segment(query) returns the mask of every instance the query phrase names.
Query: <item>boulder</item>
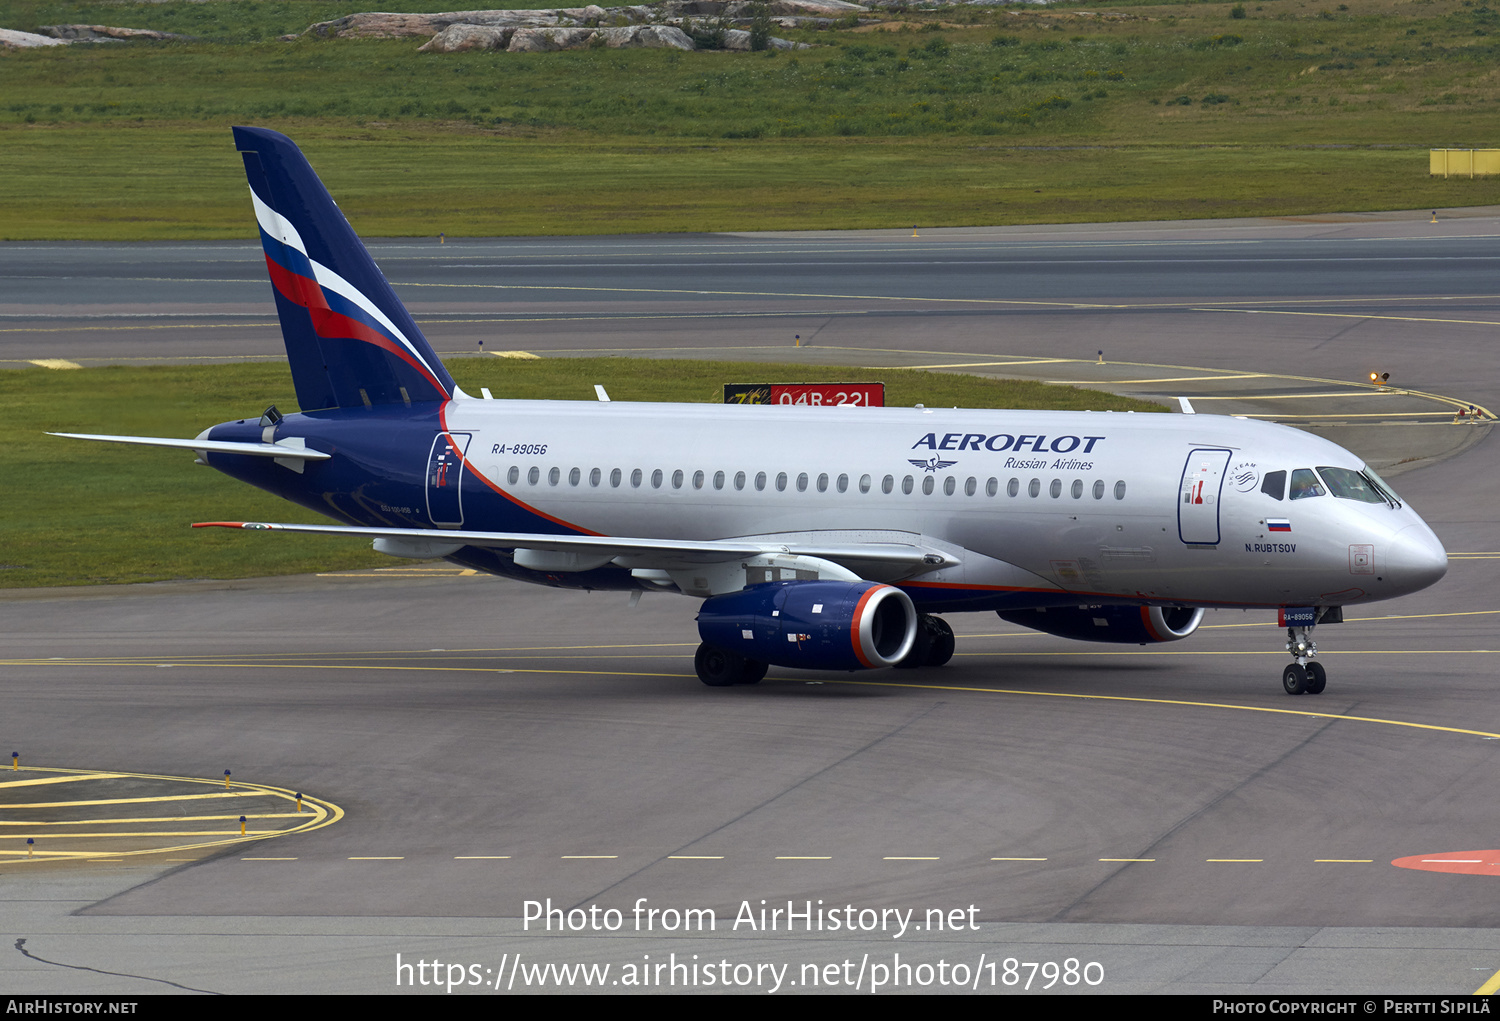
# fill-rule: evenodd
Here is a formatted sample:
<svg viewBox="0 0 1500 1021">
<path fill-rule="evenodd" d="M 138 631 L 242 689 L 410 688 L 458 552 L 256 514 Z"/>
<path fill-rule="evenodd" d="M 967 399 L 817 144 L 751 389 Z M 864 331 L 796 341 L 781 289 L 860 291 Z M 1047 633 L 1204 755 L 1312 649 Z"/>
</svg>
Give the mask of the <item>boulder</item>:
<svg viewBox="0 0 1500 1021">
<path fill-rule="evenodd" d="M 558 25 L 559 18 L 556 10 L 486 11 L 482 10 L 428 14 L 413 14 L 370 12 L 350 15 L 337 19 L 312 25 L 303 33 L 323 38 L 397 38 L 430 37 L 455 24 L 491 26 L 530 27 Z"/>
<path fill-rule="evenodd" d="M 671 48 L 690 51 L 696 49 L 693 41 L 679 28 L 661 25 L 640 25 L 636 26 L 603 28 L 596 33 L 604 39 L 605 45 L 611 48 Z"/>
<path fill-rule="evenodd" d="M 195 37 L 152 30 L 97 25 L 75 24 L 41 26 L 41 31 L 47 35 L 57 39 L 72 41 L 99 41 L 141 39 L 164 40 L 189 40 Z"/>
<path fill-rule="evenodd" d="M 751 34 L 748 30 L 730 29 L 725 31 L 724 49 L 736 51 L 751 51 Z M 808 49 L 810 44 L 791 41 L 775 37 L 769 37 L 766 49 L 777 50 Z"/>
<path fill-rule="evenodd" d="M 569 49 L 578 49 L 587 46 L 597 30 L 590 28 L 520 28 L 515 30 L 506 50 L 513 53 L 536 52 L 548 52 Z"/>
<path fill-rule="evenodd" d="M 449 26 L 438 33 L 424 45 L 418 48 L 418 52 L 436 52 L 443 53 L 473 50 L 505 50 L 517 28 L 466 24 L 459 23 Z"/>
<path fill-rule="evenodd" d="M 0 49 L 36 48 L 68 45 L 67 41 L 36 34 L 15 30 L 0 29 Z"/>
</svg>

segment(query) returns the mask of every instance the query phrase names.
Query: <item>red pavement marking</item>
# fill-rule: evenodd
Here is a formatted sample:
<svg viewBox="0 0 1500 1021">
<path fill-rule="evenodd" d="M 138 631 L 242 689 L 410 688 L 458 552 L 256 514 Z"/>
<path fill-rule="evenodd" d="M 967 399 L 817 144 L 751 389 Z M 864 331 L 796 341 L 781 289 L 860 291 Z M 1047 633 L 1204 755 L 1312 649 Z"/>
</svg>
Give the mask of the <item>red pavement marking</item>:
<svg viewBox="0 0 1500 1021">
<path fill-rule="evenodd" d="M 1393 866 L 1410 869 L 1449 873 L 1500 876 L 1500 849 L 1430 853 L 1400 858 L 1392 861 Z"/>
</svg>

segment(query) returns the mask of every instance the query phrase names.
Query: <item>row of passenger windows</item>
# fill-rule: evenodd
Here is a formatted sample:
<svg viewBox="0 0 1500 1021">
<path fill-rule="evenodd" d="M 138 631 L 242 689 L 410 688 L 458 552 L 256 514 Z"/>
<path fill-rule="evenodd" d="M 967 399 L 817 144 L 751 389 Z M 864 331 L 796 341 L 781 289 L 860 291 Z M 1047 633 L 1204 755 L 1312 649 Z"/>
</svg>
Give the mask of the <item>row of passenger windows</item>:
<svg viewBox="0 0 1500 1021">
<path fill-rule="evenodd" d="M 784 471 L 774 477 L 774 488 L 780 493 L 793 484 L 797 492 L 805 492 L 812 486 L 819 493 L 827 492 L 831 484 L 838 493 L 848 492 L 851 482 L 850 475 L 840 474 L 833 481 L 827 473 L 819 474 L 814 481 L 808 473 L 799 473 L 794 480 Z M 1106 481 L 1098 479 L 1089 488 L 1081 478 L 1066 484 L 1060 479 L 1052 479 L 1046 488 L 1050 498 L 1061 498 L 1066 488 L 1072 499 L 1082 499 L 1087 488 L 1095 500 L 1104 500 L 1107 489 Z M 752 477 L 740 470 L 732 476 L 733 490 L 743 490 L 750 484 L 757 491 L 763 491 L 771 481 L 767 472 L 758 472 Z M 670 474 L 670 488 L 680 489 L 689 484 L 689 476 L 680 468 Z M 669 480 L 663 469 L 654 469 L 649 476 L 650 488 L 659 489 Z M 953 496 L 960 485 L 957 476 L 944 476 L 941 487 L 944 494 Z M 932 495 L 938 486 L 936 476 L 929 474 L 922 477 L 920 487 L 923 494 Z M 723 490 L 731 480 L 725 471 L 716 471 L 711 478 L 712 489 Z M 692 472 L 690 488 L 702 490 L 710 481 L 705 471 Z M 596 488 L 604 484 L 604 470 L 594 467 L 588 473 L 588 486 Z M 608 471 L 609 488 L 620 488 L 626 477 L 621 468 Z M 646 482 L 645 472 L 637 467 L 628 476 L 630 488 L 639 488 Z M 1040 497 L 1044 484 L 1040 478 L 1032 478 L 1026 485 L 1027 494 L 1033 498 Z M 869 493 L 874 485 L 872 475 L 863 474 L 856 483 L 859 494 Z M 961 485 L 966 496 L 976 496 L 980 483 L 976 477 L 969 477 Z M 906 475 L 900 481 L 901 493 L 910 495 L 918 486 L 914 476 Z M 1019 478 L 1011 478 L 1004 486 L 1009 497 L 1018 497 L 1023 484 Z M 533 486 L 541 484 L 542 468 L 534 466 L 526 471 L 526 482 Z M 558 486 L 562 481 L 562 468 L 552 467 L 546 473 L 547 485 Z M 1000 480 L 992 476 L 984 484 L 985 495 L 993 497 L 1000 493 Z M 894 475 L 885 475 L 880 483 L 880 492 L 891 494 L 898 484 Z M 570 486 L 581 486 L 583 478 L 582 469 L 575 467 L 568 470 L 567 481 Z M 506 477 L 510 485 L 518 485 L 523 471 L 519 466 L 511 466 Z M 1122 480 L 1114 483 L 1113 499 L 1124 500 L 1127 484 Z"/>
</svg>

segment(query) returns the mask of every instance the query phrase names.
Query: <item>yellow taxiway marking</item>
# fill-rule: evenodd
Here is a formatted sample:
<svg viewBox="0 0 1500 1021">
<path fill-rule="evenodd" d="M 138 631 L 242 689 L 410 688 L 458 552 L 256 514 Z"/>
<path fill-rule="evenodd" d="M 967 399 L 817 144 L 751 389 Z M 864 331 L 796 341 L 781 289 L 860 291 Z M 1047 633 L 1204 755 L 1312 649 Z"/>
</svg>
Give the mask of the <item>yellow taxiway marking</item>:
<svg viewBox="0 0 1500 1021">
<path fill-rule="evenodd" d="M 941 860 L 940 857 L 932 856 L 886 856 L 881 860 L 892 861 L 936 861 Z"/>
<path fill-rule="evenodd" d="M 86 780 L 119 778 L 123 774 L 109 773 L 91 773 L 74 776 L 38 778 L 0 782 L 0 788 L 15 788 L 19 787 L 69 783 Z"/>
<path fill-rule="evenodd" d="M 1262 863 L 1265 859 L 1240 859 L 1217 858 L 1204 860 L 1209 863 Z"/>
<path fill-rule="evenodd" d="M 1190 700 L 1150 698 L 1145 697 L 1034 691 L 955 686 L 925 685 L 897 682 L 829 680 L 825 684 L 874 686 L 897 688 L 913 688 L 928 691 L 944 690 L 1120 702 L 1234 710 L 1303 717 L 1336 721 L 1368 723 L 1494 739 L 1500 739 L 1500 734 L 1471 729 L 1387 719 L 1326 713 L 1309 710 L 1288 709 Z M 1389 651 L 1380 655 L 1392 655 Z M 1435 654 L 1429 650 L 1425 655 Z"/>
<path fill-rule="evenodd" d="M 211 799 L 254 797 L 261 796 L 261 792 L 254 790 L 231 790 L 206 794 L 154 796 L 147 797 L 83 800 L 0 805 L 0 810 L 89 806 Z M 206 781 L 222 783 L 221 781 Z"/>
<path fill-rule="evenodd" d="M 1153 858 L 1099 858 L 1099 862 L 1144 862 L 1148 863 L 1157 861 Z"/>
<path fill-rule="evenodd" d="M 264 812 L 246 818 L 267 819 L 298 819 L 297 824 L 280 829 L 257 829 L 243 834 L 234 829 L 218 830 L 143 830 L 109 829 L 99 832 L 79 832 L 72 830 L 53 830 L 47 843 L 53 845 L 75 839 L 189 838 L 190 843 L 165 846 L 136 847 L 126 850 L 111 849 L 112 861 L 140 855 L 167 854 L 261 840 L 318 829 L 343 819 L 343 811 L 339 806 L 282 788 L 234 782 L 232 790 L 216 790 L 212 793 L 13 804 L 0 805 L 0 810 L 10 811 L 40 808 L 64 808 L 105 805 L 129 805 L 175 801 L 254 797 L 290 802 L 301 801 L 302 812 Z M 107 776 L 117 779 L 222 787 L 224 778 L 209 779 L 123 772 L 105 774 L 101 771 L 29 766 L 26 772 L 52 774 L 58 778 L 91 779 Z M 50 823 L 5 821 L 7 825 L 39 827 L 90 825 L 122 827 L 158 821 L 178 823 L 191 820 L 236 819 L 240 816 L 213 815 L 162 819 L 125 817 L 109 819 L 59 821 Z M 34 857 L 51 860 L 96 858 L 100 851 L 56 850 L 34 850 Z M 17 863 L 31 856 L 24 849 L 0 851 L 0 860 Z M 3 837 L 7 842 L 25 837 Z M 191 861 L 197 859 L 166 859 L 170 861 Z"/>
<path fill-rule="evenodd" d="M 559 857 L 564 860 L 613 860 L 618 858 L 618 855 L 564 855 Z"/>
<path fill-rule="evenodd" d="M 1075 359 L 1053 358 L 1041 358 L 1039 359 L 1019 359 L 999 361 L 972 361 L 960 363 L 940 364 L 873 366 L 869 367 L 869 371 L 896 370 L 927 370 L 990 367 L 1000 367 L 1043 364 L 1077 361 Z"/>
<path fill-rule="evenodd" d="M 295 861 L 300 859 L 294 857 L 241 857 L 240 861 Z"/>
<path fill-rule="evenodd" d="M 670 860 L 723 860 L 725 856 L 691 855 L 670 855 L 666 857 Z"/>
<path fill-rule="evenodd" d="M 1046 861 L 1050 859 L 1045 857 L 992 857 L 990 861 Z"/>
<path fill-rule="evenodd" d="M 489 353 L 497 357 L 508 359 L 529 360 L 540 360 L 540 356 L 530 352 L 519 350 L 512 351 L 491 351 Z"/>
<path fill-rule="evenodd" d="M 484 855 L 471 855 L 467 856 L 455 856 L 455 860 L 509 860 L 512 856 Z"/>
<path fill-rule="evenodd" d="M 776 856 L 776 860 L 831 860 L 832 856 Z"/>
<path fill-rule="evenodd" d="M 82 365 L 73 361 L 62 359 L 28 359 L 29 364 L 48 369 L 57 370 L 72 370 L 81 369 Z"/>
<path fill-rule="evenodd" d="M 198 816 L 142 817 L 137 816 L 80 820 L 35 821 L 0 819 L 0 826 L 48 826 L 109 825 L 124 822 L 139 824 L 167 822 L 209 821 L 220 820 L 236 821 L 243 817 L 238 815 L 205 815 Z M 286 812 L 288 813 L 261 813 L 243 815 L 244 819 L 308 818 L 309 813 Z M 14 806 L 0 806 L 6 808 Z"/>
<path fill-rule="evenodd" d="M 1500 991 L 1500 971 L 1498 971 L 1480 987 L 1476 990 L 1474 995 L 1491 995 Z"/>
<path fill-rule="evenodd" d="M 1374 859 L 1314 859 L 1314 863 L 1335 863 L 1350 864 L 1359 863 L 1364 864 L 1373 863 Z"/>
</svg>

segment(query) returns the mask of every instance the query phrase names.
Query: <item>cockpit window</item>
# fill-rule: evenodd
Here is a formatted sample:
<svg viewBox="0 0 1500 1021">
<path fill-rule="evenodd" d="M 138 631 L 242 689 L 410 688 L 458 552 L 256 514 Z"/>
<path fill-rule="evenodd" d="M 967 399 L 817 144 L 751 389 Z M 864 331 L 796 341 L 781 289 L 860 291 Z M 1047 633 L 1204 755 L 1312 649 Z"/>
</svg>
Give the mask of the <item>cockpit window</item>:
<svg viewBox="0 0 1500 1021">
<path fill-rule="evenodd" d="M 1333 496 L 1337 498 L 1369 503 L 1386 503 L 1385 497 L 1377 491 L 1373 484 L 1358 472 L 1346 468 L 1319 466 L 1318 471 Z"/>
<path fill-rule="evenodd" d="M 1293 471 L 1291 476 L 1290 499 L 1295 500 L 1324 496 L 1325 492 L 1316 475 L 1311 469 L 1298 469 Z"/>
<path fill-rule="evenodd" d="M 1279 501 L 1284 499 L 1287 471 L 1275 471 L 1266 473 L 1261 488 L 1261 492 Z"/>
<path fill-rule="evenodd" d="M 1374 486 L 1376 490 L 1388 500 L 1392 506 L 1398 508 L 1402 506 L 1402 502 L 1387 483 L 1372 469 L 1367 466 L 1361 474 Z"/>
</svg>

